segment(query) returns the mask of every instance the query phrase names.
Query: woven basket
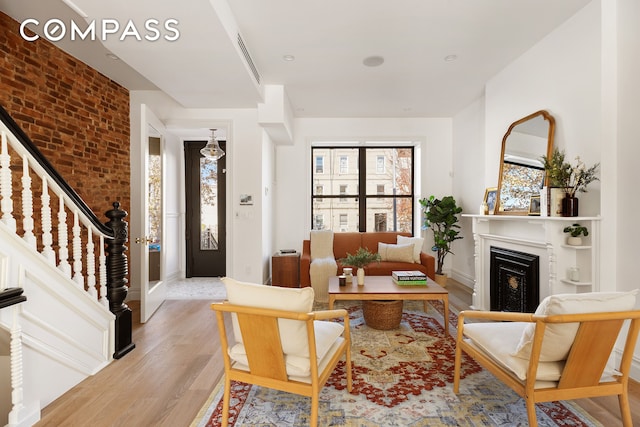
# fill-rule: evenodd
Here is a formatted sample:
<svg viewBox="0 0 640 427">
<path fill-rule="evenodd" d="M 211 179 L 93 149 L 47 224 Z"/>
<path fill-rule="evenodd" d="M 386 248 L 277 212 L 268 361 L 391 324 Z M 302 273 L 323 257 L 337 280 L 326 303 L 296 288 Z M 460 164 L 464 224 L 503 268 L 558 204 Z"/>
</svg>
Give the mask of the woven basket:
<svg viewBox="0 0 640 427">
<path fill-rule="evenodd" d="M 386 330 L 395 329 L 399 327 L 402 316 L 403 304 L 403 300 L 383 301 L 370 301 L 364 300 L 362 306 L 365 323 L 372 328 L 382 330 Z"/>
</svg>

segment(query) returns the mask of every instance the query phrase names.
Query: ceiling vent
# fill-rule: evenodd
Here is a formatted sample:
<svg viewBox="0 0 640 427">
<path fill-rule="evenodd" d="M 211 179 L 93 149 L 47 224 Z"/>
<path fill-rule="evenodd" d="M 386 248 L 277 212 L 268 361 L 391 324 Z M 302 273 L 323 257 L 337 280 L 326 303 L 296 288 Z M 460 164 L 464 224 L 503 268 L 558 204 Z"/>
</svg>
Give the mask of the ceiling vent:
<svg viewBox="0 0 640 427">
<path fill-rule="evenodd" d="M 240 34 L 238 32 L 237 37 L 237 42 L 240 49 L 245 59 L 247 64 L 259 86 L 261 82 L 261 78 L 259 73 L 252 59 Z"/>
</svg>

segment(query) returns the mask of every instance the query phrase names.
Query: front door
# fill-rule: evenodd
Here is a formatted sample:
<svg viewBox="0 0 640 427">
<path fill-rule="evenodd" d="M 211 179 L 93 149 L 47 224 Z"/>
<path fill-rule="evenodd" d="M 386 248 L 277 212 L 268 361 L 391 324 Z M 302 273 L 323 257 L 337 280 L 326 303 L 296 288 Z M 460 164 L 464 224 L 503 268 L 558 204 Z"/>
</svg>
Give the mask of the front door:
<svg viewBox="0 0 640 427">
<path fill-rule="evenodd" d="M 209 277 L 224 276 L 226 272 L 226 203 L 226 182 L 225 175 L 226 156 L 216 160 L 202 156 L 200 150 L 206 145 L 206 141 L 185 141 L 184 145 L 185 153 L 185 169 L 186 231 L 186 277 Z M 224 150 L 226 142 L 220 141 L 220 145 Z"/>
</svg>

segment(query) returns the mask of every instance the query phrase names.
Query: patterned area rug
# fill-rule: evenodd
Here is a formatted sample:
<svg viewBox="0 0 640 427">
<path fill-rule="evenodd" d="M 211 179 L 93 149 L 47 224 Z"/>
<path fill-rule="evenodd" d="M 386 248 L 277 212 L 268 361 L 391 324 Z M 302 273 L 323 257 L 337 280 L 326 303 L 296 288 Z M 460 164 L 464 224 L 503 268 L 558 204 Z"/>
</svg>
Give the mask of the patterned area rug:
<svg viewBox="0 0 640 427">
<path fill-rule="evenodd" d="M 319 426 L 403 426 L 528 426 L 526 408 L 522 399 L 469 358 L 463 359 L 463 376 L 458 396 L 452 391 L 455 350 L 455 341 L 452 335 L 444 335 L 441 304 L 435 301 L 426 314 L 421 308 L 421 303 L 405 302 L 401 325 L 398 329 L 387 331 L 375 330 L 364 324 L 360 305 L 349 302 L 335 306 L 347 308 L 350 314 L 352 332 L 353 392 L 347 393 L 344 361 L 339 364 L 320 394 Z M 232 381 L 231 426 L 309 426 L 310 399 L 305 397 Z M 602 426 L 578 406 L 570 402 L 553 402 L 537 405 L 538 422 L 540 426 Z M 221 422 L 222 386 L 221 381 L 191 427 L 219 426 Z M 450 313 L 451 334 L 455 334 L 456 313 Z"/>
</svg>

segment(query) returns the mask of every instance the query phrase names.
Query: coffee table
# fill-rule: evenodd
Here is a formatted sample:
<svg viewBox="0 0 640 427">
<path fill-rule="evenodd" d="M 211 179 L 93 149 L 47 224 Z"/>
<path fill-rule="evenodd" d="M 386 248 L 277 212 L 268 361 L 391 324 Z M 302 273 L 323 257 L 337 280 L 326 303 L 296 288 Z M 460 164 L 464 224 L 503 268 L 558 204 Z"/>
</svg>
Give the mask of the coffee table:
<svg viewBox="0 0 640 427">
<path fill-rule="evenodd" d="M 429 278 L 427 280 L 427 285 L 414 285 L 410 286 L 404 285 L 400 286 L 395 284 L 391 276 L 366 276 L 364 286 L 358 286 L 354 276 L 353 283 L 345 286 L 339 286 L 338 277 L 334 276 L 329 278 L 329 309 L 333 309 L 334 302 L 338 300 L 357 300 L 361 301 L 370 300 L 423 300 L 424 304 L 424 310 L 427 311 L 427 301 L 434 300 L 442 300 L 444 307 L 444 319 L 445 333 L 449 333 L 449 308 L 448 291 Z"/>
</svg>

